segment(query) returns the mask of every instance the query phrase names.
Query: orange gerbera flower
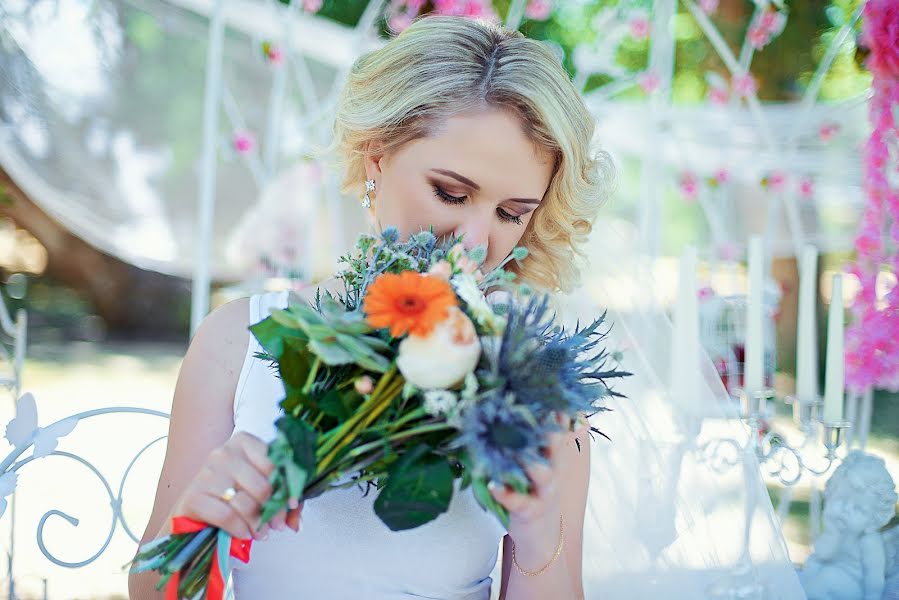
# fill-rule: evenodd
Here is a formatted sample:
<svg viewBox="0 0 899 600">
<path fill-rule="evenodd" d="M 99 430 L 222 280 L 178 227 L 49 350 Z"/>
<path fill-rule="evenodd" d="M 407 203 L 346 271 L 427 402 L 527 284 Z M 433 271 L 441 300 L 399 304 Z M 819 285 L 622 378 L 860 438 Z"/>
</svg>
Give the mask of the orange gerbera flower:
<svg viewBox="0 0 899 600">
<path fill-rule="evenodd" d="M 420 336 L 427 336 L 434 327 L 448 317 L 449 308 L 458 305 L 456 296 L 448 282 L 439 278 L 427 276 L 413 271 L 405 271 L 399 274 L 386 273 L 378 276 L 368 288 L 363 303 L 363 309 L 367 316 L 367 322 L 374 328 L 389 328 L 392 337 L 399 337 L 407 333 Z"/>
</svg>

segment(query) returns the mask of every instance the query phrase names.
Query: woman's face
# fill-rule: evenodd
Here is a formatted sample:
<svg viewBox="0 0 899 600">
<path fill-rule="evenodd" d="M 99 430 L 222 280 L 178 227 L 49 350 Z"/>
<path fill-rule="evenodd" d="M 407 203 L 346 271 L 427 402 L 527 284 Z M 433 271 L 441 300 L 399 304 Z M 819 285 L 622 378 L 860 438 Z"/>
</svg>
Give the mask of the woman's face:
<svg viewBox="0 0 899 600">
<path fill-rule="evenodd" d="M 549 185 L 553 167 L 553 156 L 527 138 L 517 117 L 497 108 L 448 118 L 431 136 L 414 140 L 386 154 L 366 156 L 366 175 L 377 183 L 373 202 L 374 216 L 379 227 L 396 226 L 403 238 L 432 226 L 436 236 L 462 236 L 466 248 L 482 245 L 488 250 L 484 270 L 497 266 L 518 243 Z"/>
</svg>

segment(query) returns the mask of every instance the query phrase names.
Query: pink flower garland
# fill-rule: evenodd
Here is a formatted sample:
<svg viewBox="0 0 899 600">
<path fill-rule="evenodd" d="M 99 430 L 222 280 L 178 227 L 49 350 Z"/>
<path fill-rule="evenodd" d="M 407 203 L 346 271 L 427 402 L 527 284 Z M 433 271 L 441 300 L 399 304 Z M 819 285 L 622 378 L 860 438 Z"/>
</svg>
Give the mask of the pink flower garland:
<svg viewBox="0 0 899 600">
<path fill-rule="evenodd" d="M 892 269 L 893 273 L 899 273 L 899 254 L 895 250 L 899 245 L 899 189 L 890 185 L 890 171 L 897 168 L 891 161 L 887 140 L 898 130 L 893 108 L 899 105 L 899 4 L 892 0 L 869 0 L 864 9 L 863 40 L 872 51 L 866 63 L 873 75 L 873 96 L 868 107 L 872 131 L 865 148 L 865 170 L 864 179 L 867 201 L 855 241 L 856 261 L 849 269 L 858 278 L 862 287 L 851 309 L 853 320 L 846 333 L 846 385 L 850 389 L 859 393 L 873 386 L 899 392 L 899 285 L 894 286 L 878 306 L 876 289 L 877 275 L 883 265 Z M 892 255 L 888 254 L 886 236 L 892 237 Z"/>
</svg>

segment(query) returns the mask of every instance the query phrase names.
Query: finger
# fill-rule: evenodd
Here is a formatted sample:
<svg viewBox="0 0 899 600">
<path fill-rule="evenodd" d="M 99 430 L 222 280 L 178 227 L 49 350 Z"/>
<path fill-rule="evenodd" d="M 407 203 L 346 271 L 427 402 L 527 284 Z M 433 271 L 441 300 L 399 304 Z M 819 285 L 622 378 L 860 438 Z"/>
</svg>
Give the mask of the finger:
<svg viewBox="0 0 899 600">
<path fill-rule="evenodd" d="M 543 452 L 544 457 L 548 460 L 551 469 L 558 469 L 561 467 L 565 457 L 565 447 L 568 440 L 571 439 L 573 444 L 573 439 L 570 432 L 553 432 L 546 435 L 546 445 Z"/>
<path fill-rule="evenodd" d="M 275 530 L 282 531 L 286 528 L 286 520 L 287 512 L 284 508 L 274 515 L 274 516 L 269 522 L 271 528 Z"/>
<path fill-rule="evenodd" d="M 246 458 L 252 464 L 267 478 L 274 469 L 274 465 L 268 457 L 268 446 L 260 439 L 250 434 L 243 432 L 239 432 L 240 437 L 237 445 L 241 450 Z"/>
<path fill-rule="evenodd" d="M 299 532 L 301 528 L 301 520 L 302 504 L 297 508 L 289 511 L 287 515 L 286 522 L 287 525 L 292 528 L 295 532 Z"/>
<path fill-rule="evenodd" d="M 526 519 L 531 517 L 539 513 L 539 508 L 542 504 L 536 497 L 518 493 L 506 487 L 496 486 L 491 488 L 491 492 L 494 498 L 508 511 Z"/>
<path fill-rule="evenodd" d="M 234 513 L 235 517 L 244 521 L 248 530 L 255 533 L 259 527 L 260 507 L 255 498 L 243 489 L 237 489 L 236 494 L 228 501 L 224 500 L 221 495 L 228 487 L 239 487 L 232 482 L 234 476 L 210 469 L 205 471 L 203 478 L 203 484 L 202 491 L 208 496 L 220 501 Z"/>
<path fill-rule="evenodd" d="M 198 494 L 193 503 L 197 517 L 210 524 L 223 529 L 233 537 L 244 539 L 253 537 L 252 530 L 245 520 L 240 517 L 229 505 L 220 499 L 206 494 Z"/>
<path fill-rule="evenodd" d="M 555 477 L 553 469 L 550 465 L 539 463 L 532 463 L 526 470 L 528 476 L 532 484 L 532 493 L 529 495 L 535 495 L 541 498 L 545 498 L 551 496 L 555 491 Z"/>
<path fill-rule="evenodd" d="M 212 469 L 222 476 L 226 480 L 230 479 L 235 487 L 246 492 L 260 505 L 264 504 L 272 494 L 272 487 L 266 476 L 256 469 L 254 465 L 246 460 L 244 455 L 238 451 L 230 449 L 230 459 L 226 462 L 217 462 L 212 465 Z"/>
</svg>

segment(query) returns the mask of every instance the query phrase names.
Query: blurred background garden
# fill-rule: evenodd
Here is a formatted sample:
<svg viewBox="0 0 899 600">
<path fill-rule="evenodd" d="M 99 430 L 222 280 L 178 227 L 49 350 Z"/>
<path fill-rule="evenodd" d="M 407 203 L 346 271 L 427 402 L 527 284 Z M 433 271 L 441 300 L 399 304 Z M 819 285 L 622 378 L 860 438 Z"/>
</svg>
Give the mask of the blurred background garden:
<svg viewBox="0 0 899 600">
<path fill-rule="evenodd" d="M 357 199 L 341 194 L 331 164 L 319 153 L 328 144 L 335 96 L 354 58 L 428 13 L 461 14 L 517 26 L 526 35 L 545 42 L 559 57 L 597 119 L 597 145 L 609 151 L 617 164 L 618 188 L 600 216 L 650 257 L 658 289 L 652 291 L 672 311 L 677 297 L 678 259 L 689 245 L 697 249 L 702 343 L 729 389 L 739 387 L 743 331 L 727 308 L 747 294 L 746 246 L 751 235 L 762 235 L 771 260 L 766 279 L 769 377 L 780 401 L 773 402 L 766 429 L 797 432 L 787 397 L 796 393 L 799 254 L 807 244 L 816 247 L 817 380 L 823 390 L 831 274 L 843 272 L 843 300 L 852 348 L 851 326 L 863 318 L 859 302 L 899 319 L 896 285 L 896 214 L 883 209 L 883 227 L 894 227 L 878 250 L 886 259 L 866 271 L 858 269 L 863 216 L 871 203 L 865 145 L 872 135 L 873 77 L 866 65 L 869 49 L 861 38 L 863 0 L 0 0 L 0 289 L 11 322 L 3 339 L 7 360 L 0 365 L 10 392 L 0 405 L 0 422 L 12 420 L 18 393 L 32 392 L 40 424 L 90 409 L 119 405 L 168 412 L 179 365 L 199 318 L 215 305 L 265 289 L 302 288 L 333 274 L 337 258 L 367 225 Z M 15 558 L 0 567 L 5 591 L 13 566 L 16 598 L 125 597 L 126 581 L 122 566 L 135 544 L 120 527 L 106 548 L 111 500 L 102 482 L 83 465 L 47 457 L 19 472 L 16 508 L 0 521 L 0 547 Z M 885 459 L 894 480 L 899 477 L 899 363 L 895 345 L 877 350 L 886 362 L 875 375 L 853 371 L 847 361 L 850 392 L 857 395 L 856 417 L 870 419 L 850 440 Z M 136 451 L 165 433 L 165 420 L 151 415 L 115 415 L 79 427 L 66 439 L 65 450 L 88 457 L 115 490 Z M 812 550 L 814 492 L 806 476 L 781 504 L 785 488 L 776 478 L 767 479 L 794 563 L 800 565 Z M 123 513 L 138 538 L 147 518 L 165 443 L 154 443 L 128 476 Z M 63 510 L 82 522 L 76 528 L 58 516 L 45 521 L 46 554 L 34 536 L 47 510 Z M 15 340 L 22 333 L 11 323 L 24 311 L 28 336 L 21 370 L 15 366 Z M 899 172 L 894 116 L 885 169 Z M 102 557 L 79 569 L 53 564 L 84 562 L 100 549 Z M 627 310 L 615 296 L 597 303 Z M 861 417 L 867 391 L 872 413 Z"/>
</svg>

